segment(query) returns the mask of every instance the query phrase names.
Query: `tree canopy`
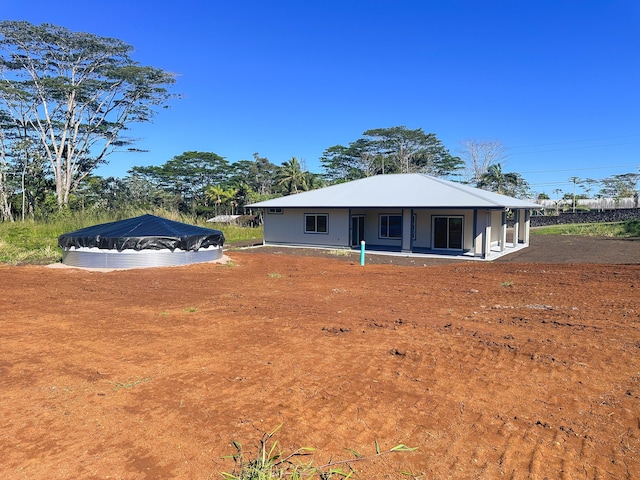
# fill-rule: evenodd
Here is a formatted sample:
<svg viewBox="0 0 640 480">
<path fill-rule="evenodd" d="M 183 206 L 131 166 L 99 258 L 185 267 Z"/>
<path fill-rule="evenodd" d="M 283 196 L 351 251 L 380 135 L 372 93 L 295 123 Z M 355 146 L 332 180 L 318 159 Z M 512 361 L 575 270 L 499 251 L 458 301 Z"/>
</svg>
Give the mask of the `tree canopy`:
<svg viewBox="0 0 640 480">
<path fill-rule="evenodd" d="M 425 173 L 436 176 L 451 176 L 464 166 L 460 158 L 452 156 L 435 134 L 425 132 L 420 128 L 412 130 L 404 126 L 372 129 L 364 132 L 363 137 L 352 142 L 348 146 L 336 145 L 326 149 L 321 158 L 326 178 L 330 181 L 348 181 L 378 174 L 393 173 Z"/>
<path fill-rule="evenodd" d="M 39 155 L 47 161 L 53 177 L 58 205 L 62 207 L 68 205 L 70 193 L 99 165 L 106 162 L 107 156 L 116 149 L 130 146 L 132 141 L 122 135 L 131 122 L 146 122 L 152 120 L 156 107 L 166 104 L 171 95 L 166 88 L 174 83 L 174 75 L 156 68 L 140 65 L 129 56 L 133 47 L 117 39 L 102 37 L 87 33 L 73 32 L 63 27 L 50 24 L 34 25 L 24 21 L 1 21 L 0 26 L 0 109 L 2 113 L 2 160 L 6 163 L 15 159 L 28 147 L 36 149 Z M 30 163 L 30 154 L 25 153 L 26 163 Z"/>
</svg>

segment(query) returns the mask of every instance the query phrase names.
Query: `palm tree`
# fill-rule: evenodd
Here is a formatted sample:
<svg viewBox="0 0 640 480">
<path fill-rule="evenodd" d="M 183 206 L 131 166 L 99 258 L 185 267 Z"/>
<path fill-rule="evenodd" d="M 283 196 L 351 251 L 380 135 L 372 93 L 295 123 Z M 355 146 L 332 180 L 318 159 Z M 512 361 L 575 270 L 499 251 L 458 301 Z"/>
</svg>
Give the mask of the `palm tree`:
<svg viewBox="0 0 640 480">
<path fill-rule="evenodd" d="M 293 156 L 290 161 L 285 161 L 279 168 L 277 174 L 277 181 L 278 185 L 283 186 L 286 194 L 288 195 L 297 193 L 301 190 L 307 190 L 306 174 L 303 171 L 299 161 Z"/>
<path fill-rule="evenodd" d="M 497 163 L 489 166 L 484 174 L 480 178 L 477 186 L 500 194 L 515 196 L 526 190 L 528 186 L 526 181 L 517 173 L 503 173 L 501 164 Z"/>
<path fill-rule="evenodd" d="M 218 185 L 219 186 L 209 186 L 206 191 L 207 198 L 211 200 L 214 204 L 214 213 L 217 217 L 218 213 L 218 208 L 220 205 L 224 205 L 228 203 L 235 198 L 236 190 L 232 188 L 226 189 Z M 231 202 L 231 209 L 233 215 L 235 211 L 235 206 L 233 202 Z"/>
</svg>

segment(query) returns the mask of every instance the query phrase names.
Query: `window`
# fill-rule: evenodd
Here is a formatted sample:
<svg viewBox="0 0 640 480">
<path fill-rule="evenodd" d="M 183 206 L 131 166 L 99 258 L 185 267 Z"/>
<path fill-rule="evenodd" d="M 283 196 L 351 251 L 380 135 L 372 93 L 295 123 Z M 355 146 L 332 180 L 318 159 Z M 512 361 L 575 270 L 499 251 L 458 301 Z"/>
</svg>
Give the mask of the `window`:
<svg viewBox="0 0 640 480">
<path fill-rule="evenodd" d="M 402 238 L 402 215 L 380 215 L 380 227 L 379 234 L 380 238 Z"/>
<path fill-rule="evenodd" d="M 328 233 L 328 214 L 305 214 L 305 233 Z"/>
<path fill-rule="evenodd" d="M 268 210 L 268 214 L 281 214 L 283 213 L 283 209 L 281 208 L 269 208 Z"/>
</svg>

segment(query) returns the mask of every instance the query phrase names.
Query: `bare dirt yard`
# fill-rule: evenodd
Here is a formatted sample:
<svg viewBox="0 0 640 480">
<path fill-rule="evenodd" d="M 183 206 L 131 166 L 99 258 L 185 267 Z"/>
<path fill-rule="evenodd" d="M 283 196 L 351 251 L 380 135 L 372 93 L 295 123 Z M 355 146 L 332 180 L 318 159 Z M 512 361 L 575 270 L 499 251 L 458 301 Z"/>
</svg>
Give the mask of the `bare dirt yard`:
<svg viewBox="0 0 640 480">
<path fill-rule="evenodd" d="M 315 446 L 315 463 L 350 458 L 349 448 L 366 455 L 401 443 L 418 449 L 410 453 L 396 453 L 352 464 L 362 479 L 640 479 L 640 241 L 534 236 L 531 248 L 492 263 L 469 261 L 446 262 L 371 256 L 363 268 L 354 257 L 327 252 L 261 248 L 228 252 L 232 263 L 106 272 L 39 266 L 0 266 L 0 479 L 213 479 L 232 469 L 232 439 L 252 448 L 262 434 L 282 425 L 276 437 L 284 450 Z"/>
</svg>

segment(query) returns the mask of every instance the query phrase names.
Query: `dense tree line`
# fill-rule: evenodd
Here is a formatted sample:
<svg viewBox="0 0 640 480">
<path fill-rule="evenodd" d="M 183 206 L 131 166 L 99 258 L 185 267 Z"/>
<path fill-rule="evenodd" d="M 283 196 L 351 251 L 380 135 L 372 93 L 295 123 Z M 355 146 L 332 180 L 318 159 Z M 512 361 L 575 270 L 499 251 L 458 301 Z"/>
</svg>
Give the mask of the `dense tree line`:
<svg viewBox="0 0 640 480">
<path fill-rule="evenodd" d="M 242 214 L 245 205 L 278 196 L 294 194 L 335 183 L 383 173 L 382 171 L 373 171 L 352 153 L 347 157 L 332 155 L 340 149 L 335 146 L 326 150 L 322 157 L 324 174 L 310 173 L 295 156 L 277 165 L 255 152 L 252 160 L 230 161 L 212 152 L 188 151 L 174 157 L 160 165 L 132 167 L 123 178 L 88 175 L 70 194 L 68 208 L 72 210 L 87 210 L 94 209 L 118 211 L 130 209 L 162 209 L 208 217 L 223 214 Z M 17 217 L 46 217 L 59 211 L 53 177 L 46 163 L 37 168 L 26 168 L 20 157 L 14 158 L 7 156 L 8 162 L 0 171 L 5 177 L 9 211 L 17 213 Z M 501 164 L 488 162 L 486 168 L 469 178 L 459 180 L 477 187 L 525 199 L 530 193 L 527 183 L 518 172 L 503 172 Z M 591 191 L 600 186 L 595 196 L 622 196 L 634 191 L 639 175 L 625 174 L 598 180 L 576 180 L 577 184 Z M 442 155 L 432 162 L 438 169 L 429 173 L 456 179 L 469 164 L 450 156 L 444 147 L 439 146 Z M 395 173 L 399 171 L 397 159 L 402 157 L 388 147 L 384 155 L 378 154 L 377 166 L 385 165 L 385 173 Z M 405 164 L 409 171 L 420 171 L 420 161 L 408 160 Z M 362 139 L 357 139 L 348 146 L 362 145 Z M 403 126 L 389 130 L 406 130 Z M 404 158 L 420 158 L 419 154 Z M 409 150 L 403 145 L 404 153 Z"/>
</svg>

